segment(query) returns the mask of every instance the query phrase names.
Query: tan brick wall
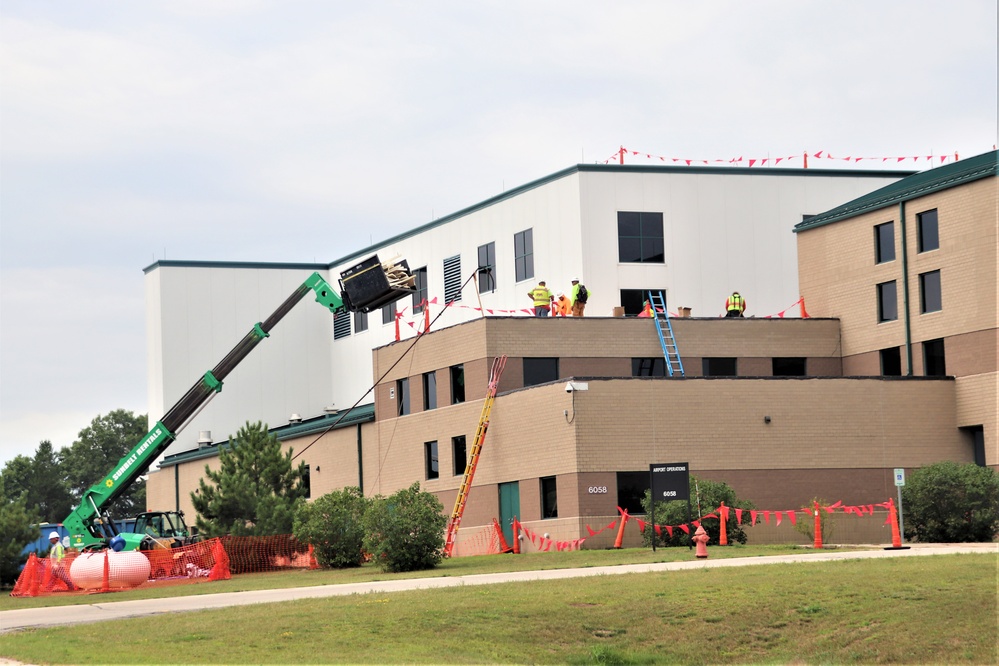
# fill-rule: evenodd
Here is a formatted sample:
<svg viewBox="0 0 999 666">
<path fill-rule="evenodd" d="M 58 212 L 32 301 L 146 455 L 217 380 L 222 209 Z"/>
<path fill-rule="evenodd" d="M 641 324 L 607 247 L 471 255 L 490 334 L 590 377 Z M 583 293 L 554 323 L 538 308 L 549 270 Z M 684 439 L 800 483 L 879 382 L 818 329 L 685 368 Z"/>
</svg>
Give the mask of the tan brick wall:
<svg viewBox="0 0 999 666">
<path fill-rule="evenodd" d="M 961 377 L 956 380 L 956 420 L 959 427 L 983 425 L 986 465 L 993 467 L 999 466 L 999 373 L 993 372 L 973 376 Z"/>
</svg>

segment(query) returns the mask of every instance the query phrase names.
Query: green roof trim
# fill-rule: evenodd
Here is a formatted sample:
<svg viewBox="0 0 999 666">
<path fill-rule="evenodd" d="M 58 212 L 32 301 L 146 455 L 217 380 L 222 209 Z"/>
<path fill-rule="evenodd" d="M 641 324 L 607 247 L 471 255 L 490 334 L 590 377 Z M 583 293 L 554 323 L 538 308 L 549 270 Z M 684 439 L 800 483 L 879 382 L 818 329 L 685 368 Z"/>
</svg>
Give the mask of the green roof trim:
<svg viewBox="0 0 999 666">
<path fill-rule="evenodd" d="M 996 176 L 999 163 L 999 151 L 992 151 L 987 153 L 911 175 L 897 182 L 825 212 L 811 217 L 792 228 L 795 233 L 854 217 L 861 214 L 885 208 L 939 191 L 948 189 L 984 178 Z"/>
<path fill-rule="evenodd" d="M 299 437 L 323 433 L 329 429 L 332 424 L 337 423 L 332 429 L 336 430 L 375 420 L 374 404 L 366 404 L 359 406 L 348 412 L 338 412 L 324 415 L 306 420 L 300 423 L 289 424 L 269 429 L 269 433 L 275 435 L 281 442 Z M 217 457 L 219 449 L 228 447 L 231 443 L 227 440 L 207 447 L 192 449 L 165 457 L 158 465 L 160 469 L 199 459 Z M 338 422 L 336 421 L 346 413 L 345 417 Z"/>
<path fill-rule="evenodd" d="M 485 200 L 342 257 L 330 263 L 327 268 L 331 269 L 369 255 L 392 244 L 417 235 L 425 231 L 450 222 L 547 184 L 578 173 L 589 172 L 618 173 L 718 174 L 748 176 L 860 177 L 878 177 L 895 179 L 909 177 L 915 172 L 907 170 L 869 170 L 748 167 L 714 166 L 588 164 L 578 164 L 527 183 Z"/>
</svg>

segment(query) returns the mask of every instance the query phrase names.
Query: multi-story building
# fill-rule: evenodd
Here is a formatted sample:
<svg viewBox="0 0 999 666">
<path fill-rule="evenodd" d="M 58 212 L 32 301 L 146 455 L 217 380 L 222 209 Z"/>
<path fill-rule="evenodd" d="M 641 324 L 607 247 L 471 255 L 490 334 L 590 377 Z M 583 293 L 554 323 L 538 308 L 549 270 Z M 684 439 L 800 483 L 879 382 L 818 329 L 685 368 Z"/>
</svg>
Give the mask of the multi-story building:
<svg viewBox="0 0 999 666">
<path fill-rule="evenodd" d="M 912 469 L 944 459 L 996 465 L 996 157 L 993 153 L 890 182 L 889 186 L 838 200 L 813 215 L 799 207 L 782 231 L 798 243 L 798 277 L 788 293 L 783 276 L 769 283 L 780 296 L 754 309 L 754 291 L 738 283 L 753 312 L 774 317 L 731 319 L 718 317 L 734 278 L 714 279 L 713 295 L 679 296 L 688 274 L 671 265 L 681 248 L 664 251 L 662 262 L 624 261 L 632 213 L 639 213 L 639 226 L 675 215 L 639 184 L 650 174 L 571 170 L 551 183 L 525 185 L 527 201 L 492 200 L 387 244 L 411 261 L 427 291 L 397 309 L 410 308 L 448 290 L 448 260 L 473 256 L 472 269 L 495 267 L 451 307 L 428 334 L 414 336 L 424 317 L 403 313 L 403 339 L 394 343 L 395 315 L 339 330 L 301 305 L 292 343 L 251 366 L 252 373 L 275 372 L 273 381 L 256 385 L 243 408 L 283 400 L 277 408 L 303 414 L 302 420 L 270 419 L 276 433 L 309 465 L 312 497 L 351 484 L 370 494 L 388 494 L 417 480 L 451 509 L 478 424 L 492 358 L 509 357 L 491 415 L 486 443 L 462 525 L 468 529 L 517 514 L 530 528 L 569 541 L 616 517 L 618 505 L 635 512 L 652 463 L 687 461 L 696 476 L 725 481 L 762 509 L 792 510 L 817 497 L 856 505 L 884 501 L 894 494 L 892 468 Z M 538 239 L 558 236 L 545 223 L 549 216 L 526 217 L 490 208 L 505 203 L 523 210 L 550 210 L 538 198 L 568 202 L 565 177 L 576 181 L 575 197 L 592 203 L 604 222 L 578 225 L 579 246 L 603 253 L 582 276 L 596 296 L 583 319 L 539 319 L 504 311 L 529 307 L 525 293 L 541 276 L 539 271 L 521 280 L 528 245 L 516 236 L 530 230 L 535 241 L 534 266 L 546 265 L 549 284 L 567 283 L 583 266 L 556 257 L 574 254 L 556 243 L 541 251 Z M 183 283 L 206 321 L 218 327 L 211 300 L 200 296 L 204 281 L 228 297 L 241 277 L 268 285 L 273 270 L 287 283 L 264 294 L 273 303 L 295 287 L 306 267 L 240 267 L 162 262 L 149 271 L 160 296 L 174 294 Z M 150 507 L 191 509 L 189 497 L 205 465 L 217 464 L 216 446 L 187 447 L 150 475 L 147 496 Z M 608 316 L 612 307 L 625 306 L 643 288 L 661 288 L 696 316 L 671 320 L 685 373 L 665 377 L 662 345 L 650 319 Z M 373 383 L 373 397 L 359 400 L 336 394 L 343 366 L 359 374 L 357 396 Z M 883 518 L 840 533 L 842 540 L 877 540 Z M 775 196 L 742 192 L 752 202 L 781 200 L 778 174 L 766 174 L 762 188 Z M 892 315 L 886 284 L 893 279 L 902 304 L 908 291 L 919 303 Z M 798 279 L 811 319 L 784 317 L 784 310 L 798 299 Z M 937 300 L 960 311 L 948 326 L 933 318 Z M 303 381 L 314 404 L 306 409 L 286 400 Z M 972 280 L 981 286 L 982 301 L 951 290 Z M 701 258 L 691 264 L 706 275 L 730 259 L 714 262 Z M 371 251 L 348 256 L 331 267 L 332 275 Z M 238 312 L 262 297 L 256 292 L 229 307 Z M 935 211 L 938 250 L 931 250 L 930 211 Z M 152 354 L 169 367 L 178 350 Z M 363 405 L 342 422 L 336 420 L 356 400 Z M 723 190 L 725 174 L 702 174 Z M 898 220 L 894 237 L 881 225 Z M 367 355 L 367 364 L 340 355 Z M 270 346 L 293 322 L 283 322 Z M 942 338 L 945 362 L 933 345 Z M 665 249 L 676 233 L 663 231 Z M 589 543 L 607 546 L 605 534 Z"/>
</svg>

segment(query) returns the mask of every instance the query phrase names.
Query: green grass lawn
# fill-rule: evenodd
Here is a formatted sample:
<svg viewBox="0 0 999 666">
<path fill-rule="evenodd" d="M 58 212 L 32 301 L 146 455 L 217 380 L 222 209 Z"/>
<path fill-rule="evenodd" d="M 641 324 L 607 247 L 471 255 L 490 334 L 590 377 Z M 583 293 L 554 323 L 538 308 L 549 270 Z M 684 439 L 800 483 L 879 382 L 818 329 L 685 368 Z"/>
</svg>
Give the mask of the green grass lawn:
<svg viewBox="0 0 999 666">
<path fill-rule="evenodd" d="M 35 664 L 460 663 L 833 663 L 957 663 L 994 664 L 997 660 L 997 556 L 993 554 L 958 555 L 740 567 L 518 583 L 305 600 L 12 633 L 0 638 L 1 656 Z M 476 567 L 526 562 L 529 556 L 449 560 L 447 576 L 481 572 Z M 299 579 L 338 572 L 284 573 L 284 577 Z M 632 561 L 644 551 L 617 552 L 612 556 Z M 200 591 L 222 591 L 215 585 L 187 586 Z M 124 599 L 122 594 L 100 596 L 101 601 Z M 369 571 L 366 580 L 389 576 Z"/>
</svg>

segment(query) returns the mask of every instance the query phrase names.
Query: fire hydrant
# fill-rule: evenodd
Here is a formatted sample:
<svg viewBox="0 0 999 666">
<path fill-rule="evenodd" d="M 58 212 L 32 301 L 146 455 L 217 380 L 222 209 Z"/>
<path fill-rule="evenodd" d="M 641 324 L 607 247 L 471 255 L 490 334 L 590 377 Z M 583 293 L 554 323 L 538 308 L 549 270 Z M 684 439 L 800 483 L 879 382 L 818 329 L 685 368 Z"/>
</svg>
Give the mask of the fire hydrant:
<svg viewBox="0 0 999 666">
<path fill-rule="evenodd" d="M 696 558 L 702 559 L 708 557 L 708 553 L 706 545 L 710 538 L 702 526 L 698 526 L 694 536 L 693 535 L 692 540 L 696 545 Z"/>
</svg>

